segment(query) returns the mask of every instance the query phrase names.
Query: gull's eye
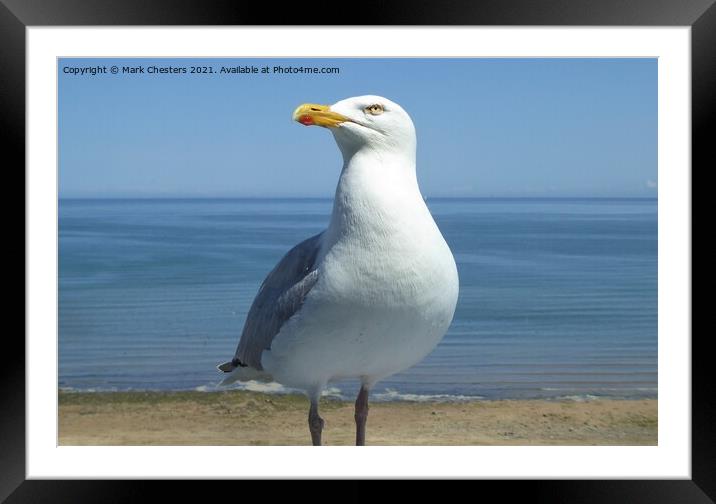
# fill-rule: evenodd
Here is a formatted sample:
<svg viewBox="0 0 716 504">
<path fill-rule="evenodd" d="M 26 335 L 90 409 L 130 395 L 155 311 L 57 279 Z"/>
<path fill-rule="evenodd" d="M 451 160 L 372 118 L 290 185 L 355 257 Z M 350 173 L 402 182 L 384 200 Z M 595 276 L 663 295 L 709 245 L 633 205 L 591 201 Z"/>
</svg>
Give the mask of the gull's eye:
<svg viewBox="0 0 716 504">
<path fill-rule="evenodd" d="M 384 109 L 382 105 L 378 104 L 374 104 L 365 108 L 365 112 L 370 114 L 373 115 L 379 115 L 383 113 Z"/>
</svg>

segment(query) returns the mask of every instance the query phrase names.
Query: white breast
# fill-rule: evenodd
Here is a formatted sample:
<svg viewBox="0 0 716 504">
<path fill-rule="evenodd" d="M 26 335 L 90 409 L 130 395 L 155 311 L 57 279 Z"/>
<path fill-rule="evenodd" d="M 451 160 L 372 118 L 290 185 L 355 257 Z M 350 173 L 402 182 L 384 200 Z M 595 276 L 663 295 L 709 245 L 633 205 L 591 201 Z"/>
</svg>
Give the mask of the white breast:
<svg viewBox="0 0 716 504">
<path fill-rule="evenodd" d="M 407 368 L 422 360 L 438 343 L 451 323 L 458 297 L 458 275 L 453 256 L 421 197 L 416 183 L 407 185 L 403 179 L 394 185 L 366 169 L 343 174 L 337 191 L 331 223 L 324 236 L 324 242 L 319 258 L 319 280 L 308 296 L 300 312 L 286 323 L 274 340 L 270 351 L 263 354 L 262 365 L 280 382 L 290 386 L 306 388 L 323 385 L 332 378 L 357 377 L 369 383 Z"/>
</svg>

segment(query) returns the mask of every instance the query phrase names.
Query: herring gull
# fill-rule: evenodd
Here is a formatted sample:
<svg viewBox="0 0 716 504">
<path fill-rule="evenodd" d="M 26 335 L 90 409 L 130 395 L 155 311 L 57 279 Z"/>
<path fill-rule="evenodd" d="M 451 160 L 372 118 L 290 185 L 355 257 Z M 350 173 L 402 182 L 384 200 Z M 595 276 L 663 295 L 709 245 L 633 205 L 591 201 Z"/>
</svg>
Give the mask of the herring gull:
<svg viewBox="0 0 716 504">
<path fill-rule="evenodd" d="M 432 217 L 419 190 L 416 174 L 416 133 L 411 117 L 397 104 L 380 96 L 360 96 L 343 100 L 331 105 L 302 104 L 293 112 L 293 119 L 301 124 L 323 126 L 332 132 L 344 159 L 328 228 L 293 247 L 265 278 L 251 306 L 233 359 L 217 367 L 227 375 L 222 384 L 252 380 L 273 381 L 306 392 L 310 401 L 308 423 L 313 445 L 320 445 L 324 422 L 318 412 L 319 397 L 329 381 L 355 377 L 362 383 L 355 403 L 356 445 L 364 445 L 369 391 L 378 381 L 417 364 L 440 342 L 452 321 L 458 296 L 458 275 L 453 255 Z"/>
</svg>

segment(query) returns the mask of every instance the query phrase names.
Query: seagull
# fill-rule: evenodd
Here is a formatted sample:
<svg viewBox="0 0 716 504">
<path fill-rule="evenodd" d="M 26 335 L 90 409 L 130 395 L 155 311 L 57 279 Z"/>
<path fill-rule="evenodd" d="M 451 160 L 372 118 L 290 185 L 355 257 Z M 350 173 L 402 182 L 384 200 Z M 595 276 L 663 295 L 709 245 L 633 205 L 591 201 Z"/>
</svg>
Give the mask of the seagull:
<svg viewBox="0 0 716 504">
<path fill-rule="evenodd" d="M 345 99 L 332 105 L 302 104 L 293 111 L 293 120 L 307 126 L 320 126 L 331 131 L 344 159 L 328 228 L 293 247 L 265 278 L 251 306 L 233 359 L 216 367 L 227 375 L 222 384 L 238 381 L 274 381 L 288 387 L 305 391 L 310 401 L 308 423 L 313 445 L 320 445 L 324 423 L 318 412 L 319 398 L 330 380 L 359 379 L 361 386 L 355 403 L 356 445 L 364 445 L 369 392 L 378 381 L 419 363 L 440 342 L 452 322 L 459 291 L 458 273 L 453 255 L 421 196 L 416 174 L 416 132 L 411 118 L 402 107 L 384 97 L 369 95 Z"/>
</svg>

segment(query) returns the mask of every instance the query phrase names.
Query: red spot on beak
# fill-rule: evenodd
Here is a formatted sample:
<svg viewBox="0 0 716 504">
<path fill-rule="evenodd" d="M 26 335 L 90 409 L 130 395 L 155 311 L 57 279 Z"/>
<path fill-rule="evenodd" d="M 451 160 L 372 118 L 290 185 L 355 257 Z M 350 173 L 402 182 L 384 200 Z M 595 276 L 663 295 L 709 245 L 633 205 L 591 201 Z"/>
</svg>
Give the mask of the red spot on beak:
<svg viewBox="0 0 716 504">
<path fill-rule="evenodd" d="M 299 118 L 299 122 L 304 125 L 309 126 L 315 124 L 314 120 L 313 119 L 310 115 L 303 115 Z"/>
</svg>

